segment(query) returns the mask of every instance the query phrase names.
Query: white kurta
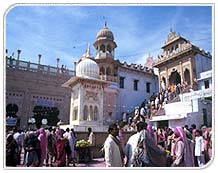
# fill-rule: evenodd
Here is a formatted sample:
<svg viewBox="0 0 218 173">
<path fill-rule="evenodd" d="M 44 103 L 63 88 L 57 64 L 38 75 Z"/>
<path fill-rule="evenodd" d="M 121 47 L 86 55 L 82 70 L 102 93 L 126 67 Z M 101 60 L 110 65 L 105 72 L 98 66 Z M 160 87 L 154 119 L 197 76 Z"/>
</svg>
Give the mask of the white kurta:
<svg viewBox="0 0 218 173">
<path fill-rule="evenodd" d="M 106 167 L 122 167 L 123 165 L 120 154 L 119 146 L 114 142 L 111 135 L 109 135 L 106 140 L 104 144 L 105 157 Z"/>
<path fill-rule="evenodd" d="M 172 165 L 173 166 L 183 166 L 183 163 L 184 159 L 183 161 L 184 151 L 184 143 L 182 141 L 178 141 L 176 145 L 175 155 L 176 157 L 176 161 L 175 159 Z M 172 145 L 172 148 L 174 148 L 174 145 L 176 144 Z"/>
<path fill-rule="evenodd" d="M 198 137 L 197 135 L 195 138 L 195 156 L 199 156 L 204 155 L 201 153 L 205 150 L 204 149 L 203 137 L 201 136 Z"/>
<path fill-rule="evenodd" d="M 127 162 L 127 167 L 131 167 L 132 166 L 131 163 L 132 163 L 134 150 L 136 149 L 138 142 L 140 133 L 135 133 L 137 134 L 132 135 L 129 139 L 125 147 L 125 153 L 128 159 Z"/>
</svg>

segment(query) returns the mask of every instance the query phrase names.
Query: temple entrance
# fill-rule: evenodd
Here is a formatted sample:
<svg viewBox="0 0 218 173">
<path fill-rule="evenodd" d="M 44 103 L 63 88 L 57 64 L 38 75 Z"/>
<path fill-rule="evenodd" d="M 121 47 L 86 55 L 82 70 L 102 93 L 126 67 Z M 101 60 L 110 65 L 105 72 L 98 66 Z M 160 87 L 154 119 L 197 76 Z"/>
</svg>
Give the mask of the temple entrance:
<svg viewBox="0 0 218 173">
<path fill-rule="evenodd" d="M 33 109 L 33 114 L 34 114 L 33 118 L 35 118 L 36 126 L 38 128 L 40 128 L 42 124 L 42 120 L 45 119 L 47 120 L 47 125 L 50 126 L 56 126 L 60 119 L 58 118 L 59 112 L 58 108 L 56 107 L 49 107 L 39 106 L 35 106 Z"/>
<path fill-rule="evenodd" d="M 162 121 L 158 121 L 157 123 L 157 127 L 163 128 L 168 127 L 169 123 L 169 121 L 168 120 L 164 120 Z"/>
<path fill-rule="evenodd" d="M 169 83 L 170 85 L 174 83 L 176 85 L 180 83 L 181 85 L 181 79 L 180 75 L 177 71 L 173 71 L 175 72 L 172 72 L 169 78 Z"/>
<path fill-rule="evenodd" d="M 184 77 L 185 81 L 189 86 L 191 84 L 190 80 L 191 82 L 190 77 L 190 72 L 187 68 L 184 73 Z"/>
<path fill-rule="evenodd" d="M 8 130 L 11 130 L 13 127 L 18 126 L 16 127 L 20 126 L 20 119 L 17 115 L 17 113 L 19 109 L 17 105 L 12 103 L 11 103 L 7 105 L 6 108 L 6 125 Z"/>
</svg>

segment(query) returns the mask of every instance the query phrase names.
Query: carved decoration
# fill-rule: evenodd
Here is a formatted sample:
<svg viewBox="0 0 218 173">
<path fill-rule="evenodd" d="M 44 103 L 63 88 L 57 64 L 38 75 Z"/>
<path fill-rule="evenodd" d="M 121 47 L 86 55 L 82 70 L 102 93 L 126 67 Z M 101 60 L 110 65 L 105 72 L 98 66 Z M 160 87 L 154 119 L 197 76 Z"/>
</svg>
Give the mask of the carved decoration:
<svg viewBox="0 0 218 173">
<path fill-rule="evenodd" d="M 86 91 L 86 93 L 84 99 L 85 100 L 90 100 L 91 97 L 94 101 L 98 101 L 99 100 L 98 95 L 98 93 L 90 91 Z"/>
</svg>

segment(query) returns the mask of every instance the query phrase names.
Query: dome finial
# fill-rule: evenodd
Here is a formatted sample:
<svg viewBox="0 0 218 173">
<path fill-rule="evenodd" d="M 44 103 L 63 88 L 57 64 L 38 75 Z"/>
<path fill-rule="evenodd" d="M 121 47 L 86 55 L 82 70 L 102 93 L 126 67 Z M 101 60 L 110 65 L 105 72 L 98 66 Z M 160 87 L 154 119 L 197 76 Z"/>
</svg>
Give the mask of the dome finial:
<svg viewBox="0 0 218 173">
<path fill-rule="evenodd" d="M 170 29 L 170 32 L 173 32 L 172 26 Z"/>
<path fill-rule="evenodd" d="M 92 58 L 92 56 L 90 48 L 90 44 L 89 41 L 87 44 L 87 48 L 85 52 L 81 57 L 81 60 L 88 58 Z"/>
<path fill-rule="evenodd" d="M 87 54 L 90 55 L 91 55 L 90 48 L 90 43 L 88 41 L 87 46 Z"/>
</svg>

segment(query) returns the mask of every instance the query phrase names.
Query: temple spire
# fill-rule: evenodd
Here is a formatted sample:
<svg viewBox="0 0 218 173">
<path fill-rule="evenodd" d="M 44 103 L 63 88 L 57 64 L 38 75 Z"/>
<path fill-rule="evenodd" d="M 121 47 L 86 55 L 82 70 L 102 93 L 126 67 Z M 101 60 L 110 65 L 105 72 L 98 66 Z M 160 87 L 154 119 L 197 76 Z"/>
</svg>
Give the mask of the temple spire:
<svg viewBox="0 0 218 173">
<path fill-rule="evenodd" d="M 86 51 L 88 55 L 91 55 L 90 48 L 90 43 L 88 41 L 87 47 L 87 51 Z"/>
<path fill-rule="evenodd" d="M 107 28 L 107 21 L 105 21 L 105 26 L 103 27 Z"/>
</svg>

